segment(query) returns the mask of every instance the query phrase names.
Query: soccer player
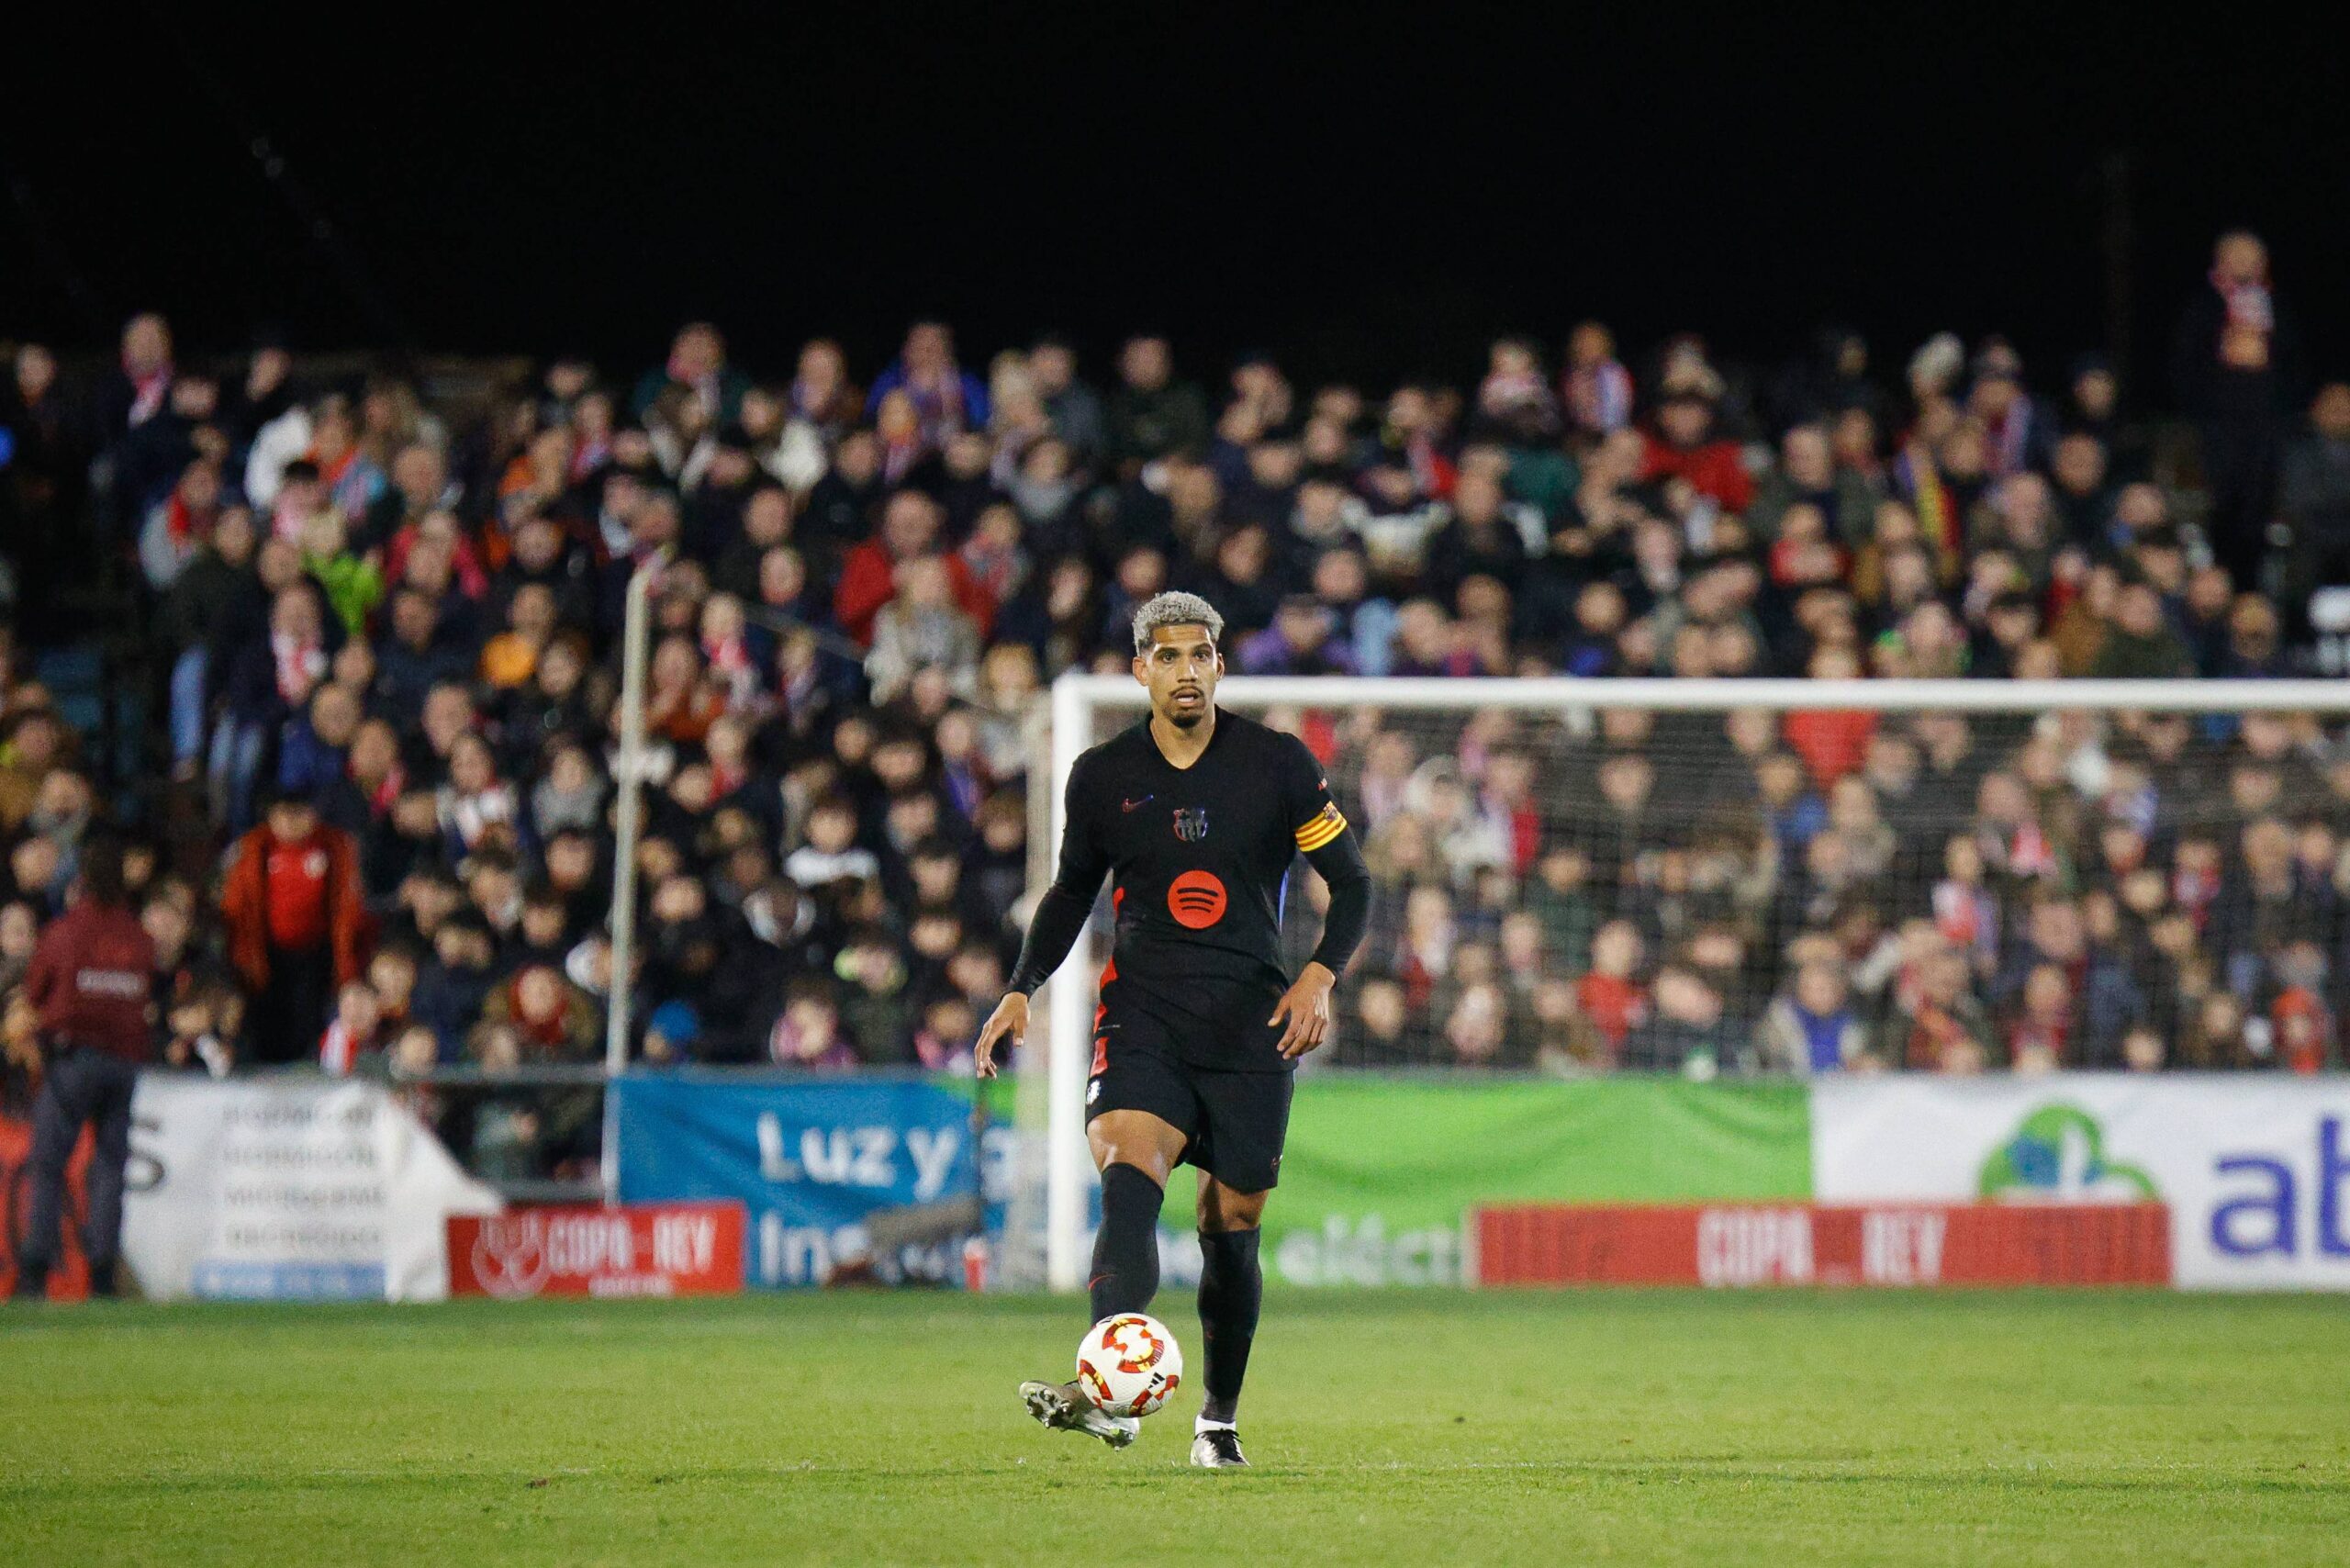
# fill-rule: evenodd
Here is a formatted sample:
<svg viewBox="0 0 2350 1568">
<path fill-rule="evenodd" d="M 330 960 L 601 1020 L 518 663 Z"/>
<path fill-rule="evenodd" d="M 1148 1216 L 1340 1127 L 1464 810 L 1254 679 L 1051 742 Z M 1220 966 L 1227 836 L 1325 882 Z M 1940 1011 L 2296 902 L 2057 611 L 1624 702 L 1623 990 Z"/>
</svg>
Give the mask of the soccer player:
<svg viewBox="0 0 2350 1568">
<path fill-rule="evenodd" d="M 1105 870 L 1113 875 L 1114 950 L 1102 980 L 1087 1095 L 1089 1146 L 1102 1182 L 1102 1213 L 1090 1278 L 1091 1320 L 1147 1308 L 1158 1282 L 1156 1222 L 1175 1165 L 1197 1167 L 1204 1400 L 1190 1457 L 1195 1466 L 1244 1466 L 1235 1422 L 1261 1300 L 1258 1227 L 1281 1160 L 1297 1059 L 1321 1044 L 1330 1023 L 1330 992 L 1367 926 L 1371 880 L 1359 846 L 1315 760 L 1298 739 L 1215 707 L 1223 618 L 1201 597 L 1171 591 L 1150 599 L 1133 617 L 1134 676 L 1149 690 L 1151 716 L 1078 757 L 1068 782 L 1066 824 L 1056 878 L 1034 913 L 1009 990 L 982 1029 L 975 1049 L 980 1077 L 993 1076 L 997 1044 L 1024 1038 L 1032 994 L 1064 961 L 1088 919 Z M 1283 880 L 1301 851 L 1328 884 L 1330 898 L 1317 950 L 1292 982 L 1279 966 Z M 1030 1413 L 1046 1427 L 1086 1432 L 1121 1449 L 1135 1440 L 1140 1422 L 1102 1413 L 1075 1383 L 1029 1383 L 1020 1390 Z"/>
</svg>

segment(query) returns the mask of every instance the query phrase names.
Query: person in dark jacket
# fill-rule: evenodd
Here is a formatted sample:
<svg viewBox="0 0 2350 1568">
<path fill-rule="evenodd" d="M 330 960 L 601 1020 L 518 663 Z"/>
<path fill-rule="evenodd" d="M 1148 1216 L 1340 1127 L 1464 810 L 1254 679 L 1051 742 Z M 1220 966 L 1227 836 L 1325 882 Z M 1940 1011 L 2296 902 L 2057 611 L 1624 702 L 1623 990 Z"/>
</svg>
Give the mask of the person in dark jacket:
<svg viewBox="0 0 2350 1568">
<path fill-rule="evenodd" d="M 2281 431 L 2301 392 L 2300 348 L 2295 322 L 2272 288 L 2266 248 L 2257 236 L 2240 230 L 2222 235 L 2216 243 L 2208 287 L 2198 292 L 2182 316 L 2173 345 L 2172 376 L 2178 405 L 2201 425 L 2204 478 L 2211 498 L 2210 530 L 2213 550 L 2242 589 L 2253 590 L 2265 547 Z"/>
<path fill-rule="evenodd" d="M 2134 579 L 2123 585 L 2117 600 L 2114 622 L 2107 629 L 2087 674 L 2096 678 L 2164 680 L 2186 679 L 2195 675 L 2192 655 L 2165 618 L 2160 595 L 2152 583 Z"/>
<path fill-rule="evenodd" d="M 1169 348 L 1164 338 L 1140 336 L 1127 342 L 1119 362 L 1124 384 L 1110 402 L 1108 433 L 1112 456 L 1121 476 L 1131 477 L 1147 463 L 1173 453 L 1204 449 L 1211 430 L 1203 395 L 1194 384 L 1174 380 Z"/>
<path fill-rule="evenodd" d="M 79 535 L 90 456 L 84 443 L 87 420 L 81 407 L 68 396 L 55 353 L 40 343 L 21 343 L 7 372 L 0 372 L 0 439 L 11 454 L 0 469 L 0 526 L 6 530 L 1 555 L 13 562 L 21 581 L 49 584 L 50 592 L 31 596 L 17 607 L 19 634 L 39 645 L 66 622 L 59 602 L 61 592 L 97 567 L 97 556 Z"/>
<path fill-rule="evenodd" d="M 1711 985 L 1686 969 L 1670 966 L 1660 971 L 1653 989 L 1653 1010 L 1628 1035 L 1619 1065 L 1627 1070 L 1666 1072 L 1684 1071 L 1707 1074 L 1734 1060 L 1742 1043 L 1738 1029 L 1728 1020 L 1721 997 Z"/>
<path fill-rule="evenodd" d="M 158 609 L 158 633 L 162 643 L 175 653 L 170 684 L 170 723 L 174 764 L 185 777 L 193 777 L 203 753 L 209 704 L 222 682 L 228 662 L 241 646 L 265 637 L 270 599 L 254 568 L 257 533 L 252 512 L 243 507 L 224 509 L 207 539 L 172 582 Z"/>
<path fill-rule="evenodd" d="M 221 713 L 215 727 L 209 764 L 216 816 L 240 834 L 252 824 L 256 793 L 285 722 L 307 707 L 312 694 L 327 678 L 339 641 L 341 623 L 332 620 L 315 584 L 304 577 L 279 592 L 272 602 L 265 632 L 243 641 L 219 672 L 218 685 Z"/>
<path fill-rule="evenodd" d="M 434 685 L 464 678 L 472 673 L 466 651 L 458 641 L 444 635 L 438 610 L 430 595 L 405 586 L 392 596 L 388 636 L 378 643 L 376 694 L 391 711 L 417 711 Z"/>
<path fill-rule="evenodd" d="M 34 1118 L 30 1212 L 20 1249 L 15 1296 L 42 1300 L 58 1251 L 69 1160 L 85 1124 L 95 1128 L 95 1149 L 86 1171 L 87 1216 L 84 1242 L 93 1295 L 115 1294 L 133 1093 L 138 1069 L 152 1059 L 154 1038 L 153 976 L 156 947 L 129 903 L 125 886 L 122 844 L 103 832 L 83 844 L 73 906 L 42 934 L 27 973 L 27 991 L 39 1014 L 48 1055 Z"/>
<path fill-rule="evenodd" d="M 2316 588 L 2350 583 L 2350 383 L 2333 381 L 2321 387 L 2311 405 L 2308 432 L 2287 448 L 2283 461 L 2278 510 L 2291 534 L 2284 592 L 2287 607 L 2298 619 L 2305 614 L 2308 597 Z"/>
<path fill-rule="evenodd" d="M 1509 585 L 1520 580 L 1528 561 L 1525 542 L 1515 522 L 1503 511 L 1505 498 L 1499 486 L 1482 473 L 1464 473 L 1457 482 L 1448 518 L 1427 541 L 1423 587 L 1444 602 L 1451 603 L 1461 581 L 1472 575 L 1485 575 Z"/>
</svg>

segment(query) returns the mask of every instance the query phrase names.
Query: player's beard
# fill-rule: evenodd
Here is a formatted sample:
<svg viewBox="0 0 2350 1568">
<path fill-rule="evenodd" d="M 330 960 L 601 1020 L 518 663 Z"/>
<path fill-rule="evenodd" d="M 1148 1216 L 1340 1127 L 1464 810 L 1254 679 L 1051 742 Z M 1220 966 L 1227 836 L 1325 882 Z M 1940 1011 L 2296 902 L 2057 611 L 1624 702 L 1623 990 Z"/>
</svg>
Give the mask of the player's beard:
<svg viewBox="0 0 2350 1568">
<path fill-rule="evenodd" d="M 1171 725 L 1181 731 L 1187 731 L 1197 726 L 1212 709 L 1212 704 L 1206 700 L 1203 692 L 1203 700 L 1194 711 L 1186 711 L 1178 708 L 1173 693 L 1169 698 L 1164 715 Z"/>
</svg>

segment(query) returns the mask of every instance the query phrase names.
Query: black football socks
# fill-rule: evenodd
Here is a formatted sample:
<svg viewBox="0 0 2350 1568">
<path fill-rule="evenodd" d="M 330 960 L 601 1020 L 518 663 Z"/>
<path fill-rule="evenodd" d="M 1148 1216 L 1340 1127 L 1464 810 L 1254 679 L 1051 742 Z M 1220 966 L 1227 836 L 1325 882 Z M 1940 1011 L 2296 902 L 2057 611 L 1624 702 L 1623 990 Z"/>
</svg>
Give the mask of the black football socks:
<svg viewBox="0 0 2350 1568">
<path fill-rule="evenodd" d="M 1201 1234 L 1203 1262 L 1198 1295 L 1205 1367 L 1202 1422 L 1227 1425 L 1234 1422 L 1261 1304 L 1262 1283 L 1257 1228 Z"/>
<path fill-rule="evenodd" d="M 1158 1220 L 1163 1199 L 1163 1188 L 1137 1167 L 1113 1162 L 1102 1174 L 1102 1219 L 1095 1241 L 1089 1286 L 1093 1322 L 1122 1313 L 1147 1311 L 1158 1285 Z"/>
</svg>

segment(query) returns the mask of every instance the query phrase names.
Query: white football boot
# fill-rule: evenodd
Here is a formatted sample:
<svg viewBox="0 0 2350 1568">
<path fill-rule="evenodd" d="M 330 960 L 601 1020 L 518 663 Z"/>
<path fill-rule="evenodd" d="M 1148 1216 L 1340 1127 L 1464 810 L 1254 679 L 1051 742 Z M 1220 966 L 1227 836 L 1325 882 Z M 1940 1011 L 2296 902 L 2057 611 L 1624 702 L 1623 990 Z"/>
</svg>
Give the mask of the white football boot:
<svg viewBox="0 0 2350 1568">
<path fill-rule="evenodd" d="M 1197 1430 L 1190 1455 L 1190 1462 L 1193 1467 L 1211 1468 L 1248 1467 L 1248 1463 L 1240 1448 L 1236 1428 L 1228 1427 L 1209 1427 Z"/>
<path fill-rule="evenodd" d="M 1020 1393 L 1029 1413 L 1046 1428 L 1080 1432 L 1099 1439 L 1113 1449 L 1123 1449 L 1136 1441 L 1142 1422 L 1136 1417 L 1111 1417 L 1074 1392 L 1074 1385 L 1032 1381 L 1022 1383 Z"/>
</svg>

